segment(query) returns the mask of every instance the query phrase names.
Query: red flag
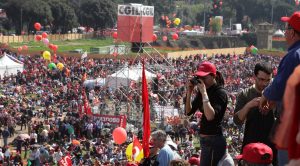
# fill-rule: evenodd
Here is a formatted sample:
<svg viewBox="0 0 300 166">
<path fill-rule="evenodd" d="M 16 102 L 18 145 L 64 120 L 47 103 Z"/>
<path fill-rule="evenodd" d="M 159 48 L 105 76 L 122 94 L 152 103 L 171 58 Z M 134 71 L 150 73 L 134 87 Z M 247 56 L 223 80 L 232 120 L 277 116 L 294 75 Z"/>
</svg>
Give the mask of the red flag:
<svg viewBox="0 0 300 166">
<path fill-rule="evenodd" d="M 87 115 L 92 115 L 91 106 L 90 108 L 89 102 L 86 95 L 85 90 L 82 91 L 83 97 L 84 111 Z"/>
<path fill-rule="evenodd" d="M 59 161 L 59 166 L 72 166 L 72 163 L 70 155 L 68 155 L 64 157 L 60 160 Z"/>
<path fill-rule="evenodd" d="M 137 137 L 138 136 L 133 135 L 133 140 L 132 155 L 132 160 L 135 161 L 135 158 L 138 156 L 142 149 L 142 146 L 139 141 Z"/>
<path fill-rule="evenodd" d="M 145 63 L 143 59 L 143 63 L 142 80 L 142 93 L 143 109 L 144 113 L 143 111 L 143 146 L 144 157 L 148 157 L 149 155 L 149 141 L 151 132 L 150 129 L 150 111 L 149 106 L 148 91 L 147 82 L 145 72 Z"/>
</svg>

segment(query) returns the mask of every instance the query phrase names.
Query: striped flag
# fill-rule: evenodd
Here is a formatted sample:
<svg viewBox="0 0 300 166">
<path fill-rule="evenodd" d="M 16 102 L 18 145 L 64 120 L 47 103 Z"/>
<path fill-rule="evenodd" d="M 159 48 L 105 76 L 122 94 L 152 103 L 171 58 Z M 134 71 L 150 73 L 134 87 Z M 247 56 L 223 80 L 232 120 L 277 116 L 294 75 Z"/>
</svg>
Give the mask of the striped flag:
<svg viewBox="0 0 300 166">
<path fill-rule="evenodd" d="M 88 55 L 86 50 L 82 55 L 81 58 L 81 59 L 85 59 Z"/>
</svg>

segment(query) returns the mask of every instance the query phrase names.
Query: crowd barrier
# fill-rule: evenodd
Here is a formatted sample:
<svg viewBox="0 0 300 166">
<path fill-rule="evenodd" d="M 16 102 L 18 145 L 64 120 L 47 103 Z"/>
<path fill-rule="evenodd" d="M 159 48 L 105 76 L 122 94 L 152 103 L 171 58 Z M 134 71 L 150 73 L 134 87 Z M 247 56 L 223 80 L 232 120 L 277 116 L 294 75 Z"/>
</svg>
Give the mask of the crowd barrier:
<svg viewBox="0 0 300 166">
<path fill-rule="evenodd" d="M 93 34 L 49 34 L 48 37 L 49 40 L 52 41 L 58 41 L 69 40 L 84 39 L 88 39 L 93 37 L 95 35 Z M 16 43 L 25 42 L 34 41 L 35 39 L 35 35 L 23 35 L 19 36 L 0 36 L 0 43 Z"/>
</svg>

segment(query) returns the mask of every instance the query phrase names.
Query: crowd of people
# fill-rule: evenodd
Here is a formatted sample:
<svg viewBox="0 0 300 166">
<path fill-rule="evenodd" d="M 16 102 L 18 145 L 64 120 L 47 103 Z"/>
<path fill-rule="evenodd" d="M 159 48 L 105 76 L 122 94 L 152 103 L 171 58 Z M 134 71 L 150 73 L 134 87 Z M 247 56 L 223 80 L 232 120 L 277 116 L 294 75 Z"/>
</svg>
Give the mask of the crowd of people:
<svg viewBox="0 0 300 166">
<path fill-rule="evenodd" d="M 299 62 L 299 36 L 300 27 L 293 22 L 294 17 L 300 18 L 300 14 L 295 13 L 292 17 L 283 19 L 288 25 L 286 35 L 290 50 L 283 60 L 279 57 L 273 56 L 248 54 L 238 55 L 214 55 L 210 56 L 199 54 L 181 58 L 163 57 L 155 55 L 145 60 L 147 69 L 156 74 L 154 80 L 149 81 L 150 105 L 171 106 L 179 111 L 179 117 L 164 117 L 158 114 L 152 108 L 151 119 L 153 124 L 160 120 L 161 125 L 153 125 L 150 146 L 150 156 L 140 161 L 140 165 L 199 165 L 203 166 L 212 165 L 236 165 L 232 159 L 236 159 L 238 165 L 259 165 L 266 166 L 287 164 L 286 150 L 276 148 L 269 138 L 276 119 L 280 119 L 284 89 L 287 79 Z M 136 155 L 132 158 L 126 154 L 127 145 L 132 142 L 135 134 L 141 141 L 142 137 L 141 123 L 136 123 L 142 111 L 141 92 L 140 82 L 130 82 L 130 86 L 110 87 L 105 85 L 92 88 L 85 87 L 83 82 L 87 79 L 106 78 L 124 65 L 133 66 L 140 64 L 142 59 L 130 59 L 104 58 L 98 59 L 55 56 L 52 62 L 65 64 L 63 68 L 59 69 L 48 67 L 48 63 L 41 55 L 33 56 L 19 55 L 4 49 L 0 53 L 6 53 L 24 63 L 24 70 L 14 75 L 0 75 L 0 124 L 3 146 L 0 152 L 0 164 L 7 165 L 60 165 L 65 162 L 75 165 L 138 165 L 138 163 L 127 161 L 136 159 Z M 128 136 L 126 142 L 120 145 L 116 144 L 112 138 L 112 133 L 116 125 L 104 122 L 92 114 L 95 105 L 100 113 L 113 115 L 126 114 L 129 122 L 126 128 Z M 16 125 L 28 132 L 16 136 Z M 298 157 L 297 149 L 289 152 L 291 157 Z M 11 136 L 16 139 L 8 141 Z M 121 106 L 125 104 L 127 109 Z M 287 58 L 293 61 L 288 62 Z"/>
<path fill-rule="evenodd" d="M 19 73 L 15 76 L 1 76 L 1 88 L 2 92 L 1 99 L 1 122 L 3 133 L 8 130 L 9 136 L 3 134 L 3 139 L 13 135 L 16 124 L 28 129 L 28 134 L 32 140 L 16 139 L 15 144 L 26 150 L 42 149 L 48 156 L 42 160 L 33 159 L 32 156 L 21 156 L 28 159 L 32 162 L 57 163 L 69 148 L 80 149 L 75 151 L 73 155 L 85 162 L 92 161 L 97 158 L 104 162 L 126 160 L 125 150 L 126 146 L 113 146 L 111 139 L 107 139 L 115 126 L 108 124 L 104 124 L 99 120 L 86 115 L 81 109 L 84 104 L 84 95 L 80 92 L 85 91 L 90 104 L 96 104 L 92 102 L 97 98 L 102 113 L 111 112 L 116 112 L 115 107 L 108 103 L 117 101 L 121 103 L 132 102 L 137 106 L 141 106 L 138 85 L 129 87 L 136 93 L 126 92 L 122 93 L 110 87 L 98 87 L 91 89 L 84 88 L 82 78 L 86 72 L 87 78 L 105 77 L 127 63 L 131 65 L 139 64 L 139 60 L 93 59 L 81 61 L 76 58 L 57 57 L 57 61 L 65 63 L 66 68 L 62 71 L 48 69 L 45 60 L 39 56 L 28 56 L 16 55 L 14 56 L 24 63 L 24 71 Z M 233 112 L 235 104 L 236 92 L 252 84 L 253 68 L 256 63 L 262 61 L 271 61 L 274 68 L 278 65 L 280 58 L 271 56 L 244 54 L 246 55 L 217 55 L 210 57 L 198 54 L 184 58 L 166 59 L 159 57 L 149 60 L 147 66 L 157 74 L 157 82 L 150 82 L 151 93 L 159 93 L 150 100 L 155 104 L 164 105 L 171 105 L 178 109 L 182 118 L 184 111 L 185 85 L 201 62 L 207 60 L 215 64 L 220 72 L 224 75 L 226 89 L 229 93 L 230 100 L 223 123 L 225 135 L 229 144 L 228 151 L 233 155 L 238 154 L 241 146 L 242 135 L 240 133 L 240 128 L 233 123 Z M 200 117 L 195 115 L 183 124 L 166 124 L 166 130 L 179 145 L 178 152 L 183 158 L 188 159 L 199 151 L 199 147 L 192 143 L 199 130 L 198 122 Z M 82 140 L 81 145 L 76 148 L 72 143 L 72 139 Z M 141 126 L 135 126 L 135 129 L 128 129 L 129 133 L 134 132 L 140 136 L 141 131 L 136 129 Z M 166 67 L 166 69 L 155 67 L 156 63 Z M 59 152 L 60 157 L 50 158 Z M 42 145 L 38 149 L 30 145 Z M 87 152 L 83 157 L 82 148 Z M 120 89 L 128 89 L 128 87 L 121 87 Z M 4 147 L 10 144 L 5 143 Z M 12 52 L 6 53 L 14 55 Z"/>
</svg>

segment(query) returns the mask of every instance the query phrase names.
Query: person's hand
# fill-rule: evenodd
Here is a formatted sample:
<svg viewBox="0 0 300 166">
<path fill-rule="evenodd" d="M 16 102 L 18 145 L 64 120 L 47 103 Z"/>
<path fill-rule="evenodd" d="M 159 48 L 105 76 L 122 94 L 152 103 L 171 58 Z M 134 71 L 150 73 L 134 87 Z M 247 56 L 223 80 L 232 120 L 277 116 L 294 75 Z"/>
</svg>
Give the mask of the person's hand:
<svg viewBox="0 0 300 166">
<path fill-rule="evenodd" d="M 206 87 L 204 83 L 200 78 L 199 81 L 200 83 L 197 84 L 197 87 L 200 92 L 202 95 L 203 96 L 206 92 Z"/>
<path fill-rule="evenodd" d="M 263 114 L 267 114 L 270 110 L 271 109 L 267 99 L 263 94 L 262 97 L 260 99 L 259 108 L 261 113 Z"/>
<path fill-rule="evenodd" d="M 246 108 L 247 107 L 250 109 L 254 107 L 258 107 L 260 104 L 261 97 L 257 97 L 253 99 L 246 104 Z"/>
</svg>

